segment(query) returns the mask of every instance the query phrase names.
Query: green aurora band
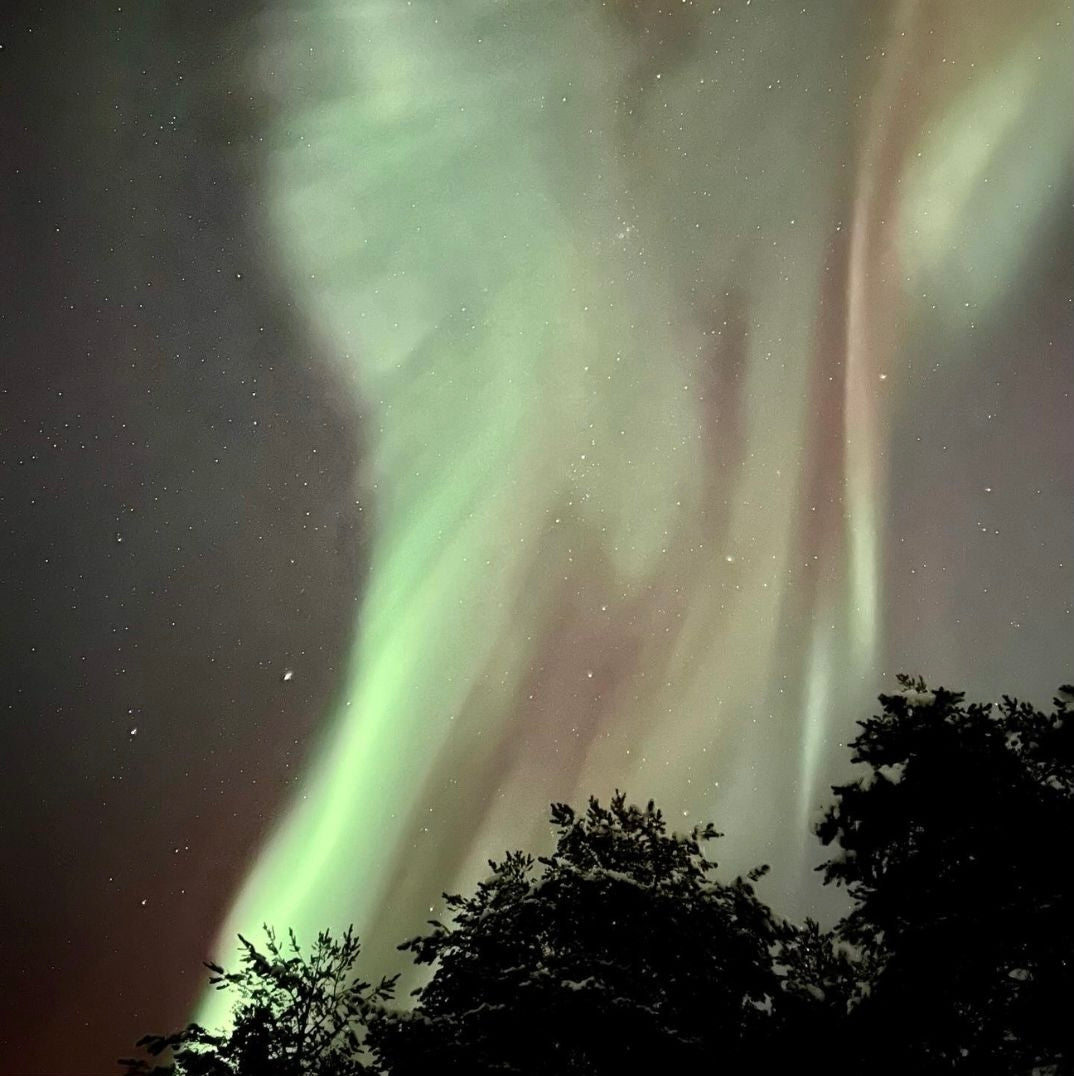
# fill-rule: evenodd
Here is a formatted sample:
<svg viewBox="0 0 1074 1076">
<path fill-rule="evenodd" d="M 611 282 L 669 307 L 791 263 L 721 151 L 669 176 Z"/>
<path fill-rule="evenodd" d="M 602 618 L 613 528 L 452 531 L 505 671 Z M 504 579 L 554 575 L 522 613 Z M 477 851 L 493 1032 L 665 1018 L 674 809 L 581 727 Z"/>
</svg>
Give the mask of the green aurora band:
<svg viewBox="0 0 1074 1076">
<path fill-rule="evenodd" d="M 841 743 L 900 656 L 888 647 L 883 564 L 892 497 L 888 447 L 925 382 L 920 340 L 968 364 L 1039 234 L 1065 199 L 1070 157 L 1069 22 L 1066 4 L 784 3 L 759 0 L 673 6 L 533 0 L 326 1 L 267 9 L 250 75 L 280 103 L 268 146 L 267 222 L 296 301 L 330 342 L 369 422 L 361 501 L 371 528 L 372 563 L 357 618 L 351 666 L 301 789 L 256 862 L 221 934 L 221 949 L 268 921 L 302 936 L 353 922 L 365 939 L 373 973 L 398 966 L 392 947 L 427 919 L 442 889 L 470 886 L 503 848 L 541 844 L 546 803 L 621 788 L 678 816 L 715 819 L 727 832 L 719 855 L 731 871 L 770 859 L 777 907 L 816 906 L 810 821 L 826 794 Z M 222 1017 L 210 1000 L 200 1018 Z"/>
</svg>

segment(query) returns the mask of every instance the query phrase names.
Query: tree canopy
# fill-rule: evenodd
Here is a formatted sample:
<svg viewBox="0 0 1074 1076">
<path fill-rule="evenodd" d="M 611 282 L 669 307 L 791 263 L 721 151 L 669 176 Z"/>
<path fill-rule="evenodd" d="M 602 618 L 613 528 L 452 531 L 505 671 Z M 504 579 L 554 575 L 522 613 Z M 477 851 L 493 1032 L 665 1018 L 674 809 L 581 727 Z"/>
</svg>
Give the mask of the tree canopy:
<svg viewBox="0 0 1074 1076">
<path fill-rule="evenodd" d="M 432 932 L 403 944 L 419 963 L 435 967 L 431 981 L 418 991 L 414 1013 L 385 1015 L 373 1028 L 373 1041 L 394 1074 L 426 1072 L 433 1063 L 443 1073 L 609 1073 L 658 1064 L 680 1072 L 716 1053 L 730 1059 L 749 1047 L 776 986 L 771 950 L 776 938 L 774 917 L 756 895 L 752 884 L 764 869 L 726 885 L 714 879 L 702 845 L 718 836 L 711 823 L 684 834 L 669 833 L 662 815 L 651 802 L 643 809 L 629 805 L 619 792 L 606 808 L 593 798 L 581 815 L 565 804 L 554 804 L 551 817 L 557 834 L 555 852 L 538 860 L 519 852 L 490 864 L 491 874 L 472 896 L 446 895 L 451 923 L 431 922 Z"/>
<path fill-rule="evenodd" d="M 143 1059 L 122 1059 L 129 1076 L 167 1073 L 176 1076 L 362 1076 L 373 1071 L 362 1060 L 366 1019 L 372 1007 L 390 999 L 395 979 L 385 979 L 375 986 L 358 979 L 354 973 L 361 946 L 351 929 L 336 939 L 327 931 L 320 933 L 309 955 L 304 955 L 292 931 L 285 946 L 280 944 L 272 928 L 266 927 L 267 940 L 264 953 L 241 935 L 241 970 L 230 974 L 217 964 L 208 964 L 211 986 L 236 994 L 230 1029 L 213 1033 L 194 1023 L 175 1035 L 147 1035 L 137 1043 L 154 1059 L 170 1053 L 171 1063 L 153 1067 Z"/>
<path fill-rule="evenodd" d="M 719 836 L 711 822 L 673 833 L 652 801 L 638 808 L 617 792 L 606 806 L 593 797 L 581 813 L 560 802 L 550 807 L 555 849 L 546 857 L 508 851 L 470 895 L 444 894 L 448 915 L 399 947 L 431 973 L 406 1009 L 392 1004 L 394 978 L 373 985 L 357 977 L 358 941 L 350 929 L 337 939 L 323 932 L 305 957 L 292 933 L 282 945 L 270 929 L 265 953 L 244 938 L 238 973 L 210 964 L 213 985 L 236 995 L 231 1029 L 212 1032 L 193 1024 L 171 1036 L 147 1036 L 139 1043 L 158 1064 L 127 1058 L 127 1076 L 305 1076 L 543 1074 L 588 1076 L 649 1070 L 785 1072 L 792 1064 L 874 1074 L 962 1073 L 968 1076 L 1055 1076 L 1074 1071 L 1074 1052 L 1066 1008 L 1074 992 L 1074 917 L 1064 849 L 1074 826 L 1074 686 L 1061 688 L 1049 713 L 1005 696 L 999 702 L 965 704 L 964 695 L 901 676 L 899 692 L 880 696 L 881 712 L 864 721 L 849 748 L 865 775 L 838 787 L 816 833 L 833 854 L 820 868 L 826 883 L 845 887 L 852 907 L 830 931 L 810 919 L 799 925 L 776 916 L 754 890 L 766 866 L 728 882 L 719 880 L 705 847 Z"/>
<path fill-rule="evenodd" d="M 881 696 L 882 713 L 865 721 L 851 746 L 854 761 L 870 767 L 866 777 L 834 789 L 835 801 L 817 831 L 822 841 L 841 850 L 823 865 L 825 881 L 847 886 L 854 906 L 837 932 L 856 948 L 870 986 L 854 1017 L 872 1071 L 1023 1073 L 1071 1057 L 1066 1009 L 1074 992 L 1074 920 L 1064 842 L 1074 830 L 1074 688 L 1062 687 L 1049 714 L 1005 696 L 997 703 L 965 704 L 963 692 L 928 689 L 922 680 L 900 676 L 901 692 Z"/>
</svg>

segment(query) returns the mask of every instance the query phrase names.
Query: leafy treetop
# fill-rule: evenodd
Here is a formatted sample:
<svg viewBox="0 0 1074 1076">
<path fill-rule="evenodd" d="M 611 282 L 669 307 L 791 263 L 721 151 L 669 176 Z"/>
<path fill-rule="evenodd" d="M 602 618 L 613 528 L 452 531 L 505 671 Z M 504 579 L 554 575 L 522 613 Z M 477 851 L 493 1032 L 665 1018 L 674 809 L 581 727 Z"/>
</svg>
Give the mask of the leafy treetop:
<svg viewBox="0 0 1074 1076">
<path fill-rule="evenodd" d="M 385 979 L 374 986 L 357 978 L 353 972 L 361 947 L 351 928 L 335 939 L 327 931 L 320 933 L 308 957 L 302 953 L 293 932 L 289 932 L 286 946 L 280 944 L 273 930 L 266 926 L 265 953 L 241 935 L 241 970 L 230 974 L 217 964 L 209 964 L 212 986 L 236 993 L 231 1029 L 213 1033 L 194 1023 L 172 1036 L 147 1035 L 137 1043 L 154 1059 L 171 1053 L 172 1063 L 153 1067 L 141 1059 L 123 1059 L 128 1076 L 169 1073 L 175 1076 L 361 1076 L 374 1071 L 363 1062 L 364 1026 L 371 1009 L 391 997 L 395 979 Z"/>
</svg>

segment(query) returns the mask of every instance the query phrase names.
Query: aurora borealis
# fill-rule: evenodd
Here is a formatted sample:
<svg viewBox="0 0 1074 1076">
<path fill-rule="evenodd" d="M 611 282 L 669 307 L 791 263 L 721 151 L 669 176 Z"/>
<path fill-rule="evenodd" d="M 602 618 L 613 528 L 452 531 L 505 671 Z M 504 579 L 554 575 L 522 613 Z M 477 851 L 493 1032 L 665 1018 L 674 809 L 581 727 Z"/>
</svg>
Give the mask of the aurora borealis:
<svg viewBox="0 0 1074 1076">
<path fill-rule="evenodd" d="M 28 924 L 14 952 L 20 1000 L 0 1040 L 0 1070 L 86 1072 L 56 1029 L 85 1024 L 100 1072 L 141 1032 L 179 1021 L 197 1003 L 200 961 L 267 921 L 300 934 L 356 923 L 372 975 L 401 966 L 394 946 L 421 926 L 443 891 L 469 887 L 504 848 L 541 846 L 546 804 L 624 789 L 675 816 L 716 821 L 726 871 L 772 863 L 768 896 L 781 911 L 830 913 L 810 824 L 846 760 L 841 746 L 896 671 L 920 672 L 934 683 L 1043 700 L 1070 673 L 1074 459 L 1071 406 L 1071 26 L 1058 3 L 553 2 L 549 0 L 318 0 L 295 3 L 20 14 L 3 43 L 22 74 L 4 100 L 13 213 L 5 276 L 4 495 L 12 531 L 6 652 L 16 656 L 5 751 L 24 763 L 12 782 L 3 849 L 24 880 L 5 899 L 6 922 Z"/>
</svg>

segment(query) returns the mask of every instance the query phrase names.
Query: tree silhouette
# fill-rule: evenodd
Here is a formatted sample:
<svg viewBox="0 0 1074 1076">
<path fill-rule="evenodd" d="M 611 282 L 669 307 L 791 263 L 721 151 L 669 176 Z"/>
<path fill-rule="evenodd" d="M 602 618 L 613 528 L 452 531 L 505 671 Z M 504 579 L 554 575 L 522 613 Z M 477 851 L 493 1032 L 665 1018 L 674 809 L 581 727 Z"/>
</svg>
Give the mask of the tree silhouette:
<svg viewBox="0 0 1074 1076">
<path fill-rule="evenodd" d="M 349 928 L 338 940 L 327 931 L 320 933 L 309 956 L 304 956 L 292 931 L 284 948 L 272 930 L 266 926 L 267 943 L 264 954 L 240 934 L 242 949 L 240 971 L 229 974 L 216 964 L 205 965 L 213 972 L 209 982 L 217 988 L 237 993 L 230 1030 L 211 1032 L 194 1023 L 175 1035 L 147 1035 L 137 1043 L 154 1059 L 170 1052 L 172 1063 L 154 1066 L 143 1059 L 121 1059 L 129 1076 L 167 1073 L 176 1076 L 359 1076 L 376 1071 L 362 1061 L 365 1025 L 372 1009 L 392 995 L 394 979 L 385 979 L 375 986 L 355 978 L 354 971 L 361 944 Z"/>
<path fill-rule="evenodd" d="M 373 1023 L 370 1034 L 387 1069 L 397 1076 L 421 1072 L 583 1074 L 639 1071 L 651 1066 L 677 1072 L 718 1057 L 730 1059 L 746 1055 L 766 1014 L 762 1007 L 777 987 L 770 950 L 775 938 L 775 921 L 750 884 L 764 869 L 726 885 L 714 880 L 701 844 L 718 836 L 710 823 L 683 834 L 669 833 L 658 809 L 630 807 L 618 792 L 606 809 L 594 798 L 580 817 L 566 804 L 553 804 L 551 818 L 557 832 L 555 853 L 537 861 L 521 852 L 508 853 L 471 897 L 445 896 L 454 920 L 404 944 L 418 963 L 436 965 L 431 981 L 417 992 L 418 1003 L 413 1013 L 380 1015 Z"/>
<path fill-rule="evenodd" d="M 785 920 L 778 927 L 778 945 L 775 956 L 781 987 L 773 999 L 771 1026 L 758 1055 L 761 1072 L 785 1073 L 801 1066 L 804 1058 L 824 1058 L 826 1069 L 838 1072 L 852 1071 L 857 1052 L 847 1037 L 849 1012 L 861 1001 L 868 977 L 867 965 L 836 934 L 823 929 L 816 921 L 807 918 L 801 927 Z"/>
<path fill-rule="evenodd" d="M 1063 687 L 1050 714 L 1005 696 L 1000 703 L 965 705 L 963 693 L 928 689 L 922 680 L 902 676 L 900 693 L 879 696 L 884 712 L 860 724 L 862 731 L 852 743 L 853 760 L 871 767 L 867 778 L 835 788 L 836 801 L 817 830 L 822 842 L 839 844 L 841 852 L 823 865 L 825 881 L 846 885 L 855 905 L 838 932 L 860 951 L 868 987 L 848 1029 L 864 1051 L 861 1063 L 872 1072 L 960 1072 L 1003 1075 L 1058 1070 L 1074 1061 L 1067 1008 L 1074 993 L 1074 916 L 1065 851 L 1074 824 L 1074 688 Z"/>
<path fill-rule="evenodd" d="M 779 920 L 754 893 L 763 866 L 727 884 L 716 879 L 703 847 L 718 835 L 711 823 L 675 834 L 653 804 L 636 808 L 617 792 L 607 807 L 592 798 L 582 814 L 563 803 L 551 805 L 556 848 L 547 858 L 509 851 L 471 896 L 445 895 L 449 916 L 399 947 L 432 972 L 409 1011 L 388 1009 L 395 978 L 371 985 L 354 977 L 360 945 L 350 930 L 337 940 L 323 932 L 306 958 L 292 935 L 282 947 L 270 929 L 264 954 L 245 939 L 238 973 L 209 964 L 215 987 L 235 992 L 231 1029 L 211 1032 L 195 1024 L 172 1036 L 147 1036 L 138 1044 L 164 1065 L 128 1058 L 126 1076 L 365 1076 L 485 1076 L 601 1076 L 614 1073 L 748 1068 L 757 1073 L 782 1073 L 807 1061 L 841 1072 L 1054 1076 L 1074 1071 L 1068 1004 L 1074 993 L 1074 916 L 1064 847 L 1074 829 L 1074 687 L 1062 687 L 1049 714 L 1005 696 L 1000 703 L 966 705 L 962 693 L 928 689 L 922 680 L 900 676 L 901 691 L 880 697 L 883 712 L 863 722 L 850 748 L 867 776 L 838 787 L 817 834 L 837 851 L 821 868 L 826 882 L 847 887 L 853 909 L 833 931 Z"/>
</svg>

